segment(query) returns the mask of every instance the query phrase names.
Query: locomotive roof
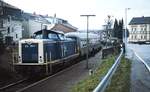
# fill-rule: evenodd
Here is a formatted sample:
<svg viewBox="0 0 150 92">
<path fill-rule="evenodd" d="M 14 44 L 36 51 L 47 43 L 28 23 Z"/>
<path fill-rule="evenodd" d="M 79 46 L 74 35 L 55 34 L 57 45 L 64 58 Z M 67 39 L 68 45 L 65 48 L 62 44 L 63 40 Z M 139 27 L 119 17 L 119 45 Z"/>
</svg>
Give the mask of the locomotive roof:
<svg viewBox="0 0 150 92">
<path fill-rule="evenodd" d="M 52 30 L 43 29 L 41 30 L 40 30 L 34 33 L 35 34 L 42 34 L 42 31 L 44 31 L 48 33 L 52 33 L 59 34 L 64 34 L 64 33 L 60 31 L 56 31 Z"/>
</svg>

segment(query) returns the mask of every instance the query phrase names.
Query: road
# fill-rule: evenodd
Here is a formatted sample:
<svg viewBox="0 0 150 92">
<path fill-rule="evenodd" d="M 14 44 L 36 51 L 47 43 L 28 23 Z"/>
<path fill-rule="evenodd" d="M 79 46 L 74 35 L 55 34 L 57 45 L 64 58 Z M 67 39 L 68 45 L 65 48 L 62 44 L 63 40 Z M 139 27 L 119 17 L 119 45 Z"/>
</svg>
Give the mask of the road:
<svg viewBox="0 0 150 92">
<path fill-rule="evenodd" d="M 150 67 L 150 45 L 146 45 L 132 44 L 128 44 L 127 47 L 128 48 L 127 51 L 127 57 L 131 59 L 132 61 L 131 76 L 131 88 L 130 92 L 150 92 L 150 73 L 143 63 L 141 61 L 135 54 L 136 53 L 142 60 L 143 58 L 143 62 L 144 60 L 146 64 Z"/>
</svg>

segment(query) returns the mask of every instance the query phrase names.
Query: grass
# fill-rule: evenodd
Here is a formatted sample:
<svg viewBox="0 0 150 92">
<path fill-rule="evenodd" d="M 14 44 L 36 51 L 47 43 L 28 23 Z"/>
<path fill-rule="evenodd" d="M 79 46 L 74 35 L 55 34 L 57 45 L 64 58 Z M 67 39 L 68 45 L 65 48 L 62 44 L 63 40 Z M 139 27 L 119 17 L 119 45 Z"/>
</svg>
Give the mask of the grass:
<svg viewBox="0 0 150 92">
<path fill-rule="evenodd" d="M 91 92 L 95 89 L 98 84 L 108 71 L 114 62 L 115 58 L 115 56 L 109 56 L 108 58 L 103 60 L 102 63 L 95 73 L 93 75 L 89 76 L 84 80 L 80 81 L 78 84 L 73 87 L 72 86 L 71 92 Z"/>
<path fill-rule="evenodd" d="M 127 58 L 126 60 L 123 56 L 121 63 L 116 72 L 112 78 L 111 82 L 107 89 L 106 88 L 105 92 L 130 92 L 130 79 L 131 67 L 131 63 Z"/>
<path fill-rule="evenodd" d="M 114 62 L 115 58 L 115 56 L 109 56 L 108 58 L 103 60 L 102 63 L 93 75 L 89 76 L 85 79 L 80 81 L 79 83 L 72 87 L 71 92 L 92 92 L 94 90 L 101 80 L 106 74 Z M 121 63 L 118 68 L 117 70 L 112 78 L 110 85 L 109 85 L 105 91 L 106 92 L 129 92 L 130 90 L 130 71 L 131 65 L 130 61 L 126 59 L 123 57 L 121 61 Z"/>
</svg>

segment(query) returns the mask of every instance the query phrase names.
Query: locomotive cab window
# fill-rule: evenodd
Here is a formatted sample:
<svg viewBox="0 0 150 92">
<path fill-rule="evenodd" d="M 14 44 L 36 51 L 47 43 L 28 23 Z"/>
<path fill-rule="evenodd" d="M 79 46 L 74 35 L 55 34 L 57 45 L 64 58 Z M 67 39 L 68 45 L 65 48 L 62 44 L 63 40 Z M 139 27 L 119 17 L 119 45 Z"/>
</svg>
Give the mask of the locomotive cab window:
<svg viewBox="0 0 150 92">
<path fill-rule="evenodd" d="M 51 33 L 49 33 L 48 36 L 49 39 L 58 39 L 58 38 L 57 34 Z"/>
<path fill-rule="evenodd" d="M 60 34 L 58 35 L 61 40 L 65 40 L 65 36 L 62 34 Z"/>
<path fill-rule="evenodd" d="M 34 38 L 37 39 L 42 39 L 42 34 L 37 34 L 37 36 L 36 34 Z"/>
</svg>

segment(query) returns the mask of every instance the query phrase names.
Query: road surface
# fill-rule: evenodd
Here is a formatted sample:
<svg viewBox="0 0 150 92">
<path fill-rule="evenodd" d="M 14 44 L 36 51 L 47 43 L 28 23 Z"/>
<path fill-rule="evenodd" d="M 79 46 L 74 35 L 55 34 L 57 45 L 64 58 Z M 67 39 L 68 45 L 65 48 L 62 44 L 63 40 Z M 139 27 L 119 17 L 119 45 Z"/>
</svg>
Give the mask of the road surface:
<svg viewBox="0 0 150 92">
<path fill-rule="evenodd" d="M 127 57 L 131 59 L 132 61 L 131 76 L 131 90 L 129 91 L 134 92 L 150 92 L 150 73 L 143 63 L 141 61 L 135 54 L 135 53 L 142 59 L 143 59 L 144 62 L 147 63 L 147 64 L 150 68 L 150 45 L 146 45 L 132 44 L 128 44 L 127 47 L 128 48 L 127 51 Z"/>
</svg>

